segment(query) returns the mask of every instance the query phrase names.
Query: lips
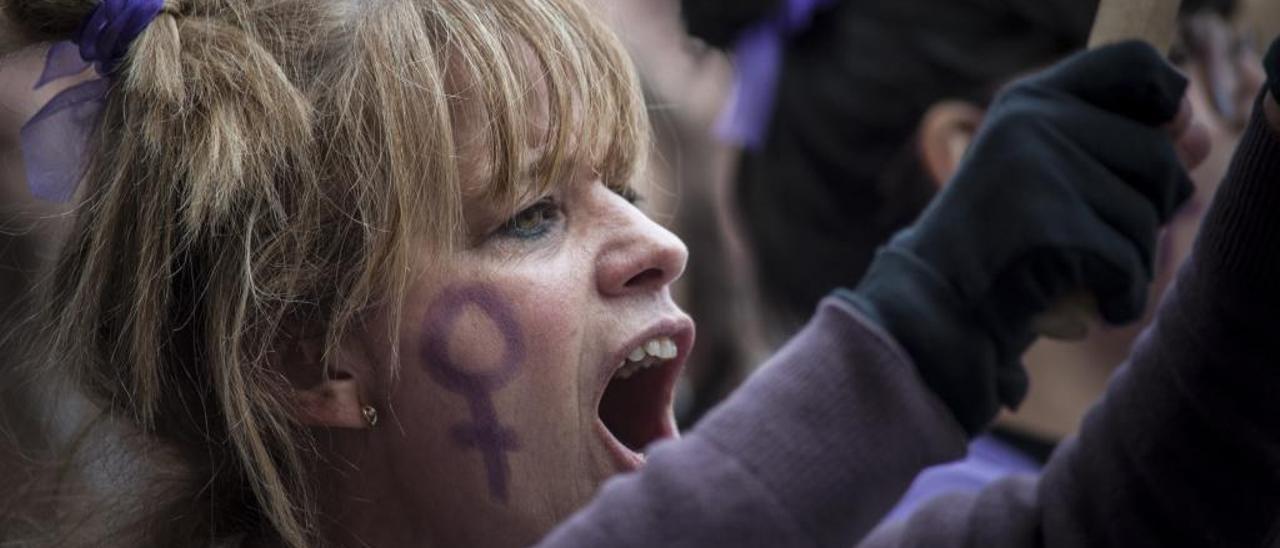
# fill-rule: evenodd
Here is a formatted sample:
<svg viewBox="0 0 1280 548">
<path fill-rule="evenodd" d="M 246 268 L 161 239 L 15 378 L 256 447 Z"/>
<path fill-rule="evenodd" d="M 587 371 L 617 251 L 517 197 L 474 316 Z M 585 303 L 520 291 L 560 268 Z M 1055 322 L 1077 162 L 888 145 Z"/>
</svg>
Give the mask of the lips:
<svg viewBox="0 0 1280 548">
<path fill-rule="evenodd" d="M 643 449 L 657 440 L 677 437 L 677 432 L 672 409 L 676 382 L 694 338 L 693 324 L 686 317 L 661 322 L 644 331 L 617 350 L 608 362 L 597 397 L 597 429 L 619 468 L 625 471 L 638 469 L 644 462 Z"/>
</svg>

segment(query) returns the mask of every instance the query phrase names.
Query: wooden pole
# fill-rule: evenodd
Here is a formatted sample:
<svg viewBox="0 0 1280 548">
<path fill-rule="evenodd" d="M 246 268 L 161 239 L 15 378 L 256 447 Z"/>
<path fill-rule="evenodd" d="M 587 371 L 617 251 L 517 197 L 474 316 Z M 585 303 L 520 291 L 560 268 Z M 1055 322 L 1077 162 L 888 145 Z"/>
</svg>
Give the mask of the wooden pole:
<svg viewBox="0 0 1280 548">
<path fill-rule="evenodd" d="M 1101 0 L 1088 45 L 1090 49 L 1126 40 L 1136 39 L 1148 42 L 1161 51 L 1168 52 L 1177 33 L 1177 21 L 1181 0 Z"/>
<path fill-rule="evenodd" d="M 1168 53 L 1177 31 L 1178 14 L 1181 0 L 1101 0 L 1088 45 L 1091 49 L 1122 41 L 1135 39 L 1148 42 L 1161 51 Z M 1086 337 L 1099 316 L 1096 298 L 1085 290 L 1064 297 L 1050 310 L 1033 319 L 1033 328 L 1037 333 L 1050 338 L 1062 340 L 1079 340 Z"/>
</svg>

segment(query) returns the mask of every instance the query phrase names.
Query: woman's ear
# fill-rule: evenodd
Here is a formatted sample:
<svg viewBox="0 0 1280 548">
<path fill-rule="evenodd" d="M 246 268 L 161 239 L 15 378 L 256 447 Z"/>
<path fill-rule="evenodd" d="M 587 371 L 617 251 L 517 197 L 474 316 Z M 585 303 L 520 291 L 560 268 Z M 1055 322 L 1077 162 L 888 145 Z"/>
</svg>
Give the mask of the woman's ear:
<svg viewBox="0 0 1280 548">
<path fill-rule="evenodd" d="M 289 347 L 280 353 L 281 360 L 278 365 L 289 382 L 295 418 L 304 425 L 318 427 L 364 429 L 372 426 L 365 409 L 368 405 L 363 395 L 369 393 L 370 372 L 367 363 L 363 363 L 350 353 L 340 350 L 334 353 L 338 356 L 326 368 L 323 357 L 323 336 L 299 339 L 291 339 L 285 344 Z"/>
<path fill-rule="evenodd" d="M 939 190 L 949 181 L 959 166 L 982 121 L 985 111 L 972 103 L 960 100 L 944 100 L 933 104 L 921 119 L 918 133 L 919 137 L 919 151 L 922 164 Z"/>
</svg>

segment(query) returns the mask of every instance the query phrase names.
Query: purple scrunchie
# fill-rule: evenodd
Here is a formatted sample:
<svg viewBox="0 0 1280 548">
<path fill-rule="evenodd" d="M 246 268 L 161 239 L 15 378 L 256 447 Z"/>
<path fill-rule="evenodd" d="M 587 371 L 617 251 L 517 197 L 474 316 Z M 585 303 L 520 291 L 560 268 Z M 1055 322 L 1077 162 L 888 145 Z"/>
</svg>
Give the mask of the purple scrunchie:
<svg viewBox="0 0 1280 548">
<path fill-rule="evenodd" d="M 83 172 L 89 136 L 98 122 L 109 86 L 108 81 L 102 77 L 108 76 L 136 38 L 163 9 L 163 0 L 105 0 L 98 4 L 75 34 L 73 41 L 56 43 L 49 49 L 43 70 L 34 87 L 38 89 L 52 81 L 81 73 L 92 64 L 100 76 L 75 85 L 57 94 L 23 125 L 20 131 L 20 140 L 29 188 L 34 196 L 44 200 L 62 202 L 70 199 Z"/>
<path fill-rule="evenodd" d="M 735 78 L 732 94 L 716 125 L 716 132 L 723 140 L 755 150 L 761 145 L 774 108 L 774 98 L 781 64 L 784 40 L 808 27 L 816 10 L 830 3 L 833 0 L 787 0 L 782 9 L 772 17 L 743 31 L 738 39 L 734 52 Z"/>
<path fill-rule="evenodd" d="M 106 75 L 125 54 L 132 43 L 161 11 L 163 7 L 163 0 L 103 0 L 83 23 L 73 40 L 78 45 L 81 57 L 88 63 L 97 63 L 99 74 Z"/>
</svg>

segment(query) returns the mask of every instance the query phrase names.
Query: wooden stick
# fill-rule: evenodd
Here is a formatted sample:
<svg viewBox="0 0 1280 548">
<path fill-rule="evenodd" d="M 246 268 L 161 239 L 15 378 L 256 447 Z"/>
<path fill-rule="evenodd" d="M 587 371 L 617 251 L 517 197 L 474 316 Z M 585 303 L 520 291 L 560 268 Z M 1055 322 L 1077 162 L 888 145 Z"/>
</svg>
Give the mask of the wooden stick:
<svg viewBox="0 0 1280 548">
<path fill-rule="evenodd" d="M 1146 41 L 1161 51 L 1168 52 L 1172 44 L 1177 31 L 1178 14 L 1181 0 L 1101 0 L 1088 45 L 1092 49 L 1114 43 L 1134 39 Z M 1061 299 L 1052 309 L 1034 318 L 1032 325 L 1035 332 L 1050 338 L 1062 340 L 1079 340 L 1088 336 L 1091 324 L 1096 323 L 1099 316 L 1097 302 L 1094 296 L 1086 291 L 1079 291 Z"/>
<path fill-rule="evenodd" d="M 1126 40 L 1135 39 L 1146 41 L 1161 51 L 1168 52 L 1177 33 L 1177 20 L 1181 0 L 1101 0 L 1088 45 L 1090 49 Z"/>
</svg>

